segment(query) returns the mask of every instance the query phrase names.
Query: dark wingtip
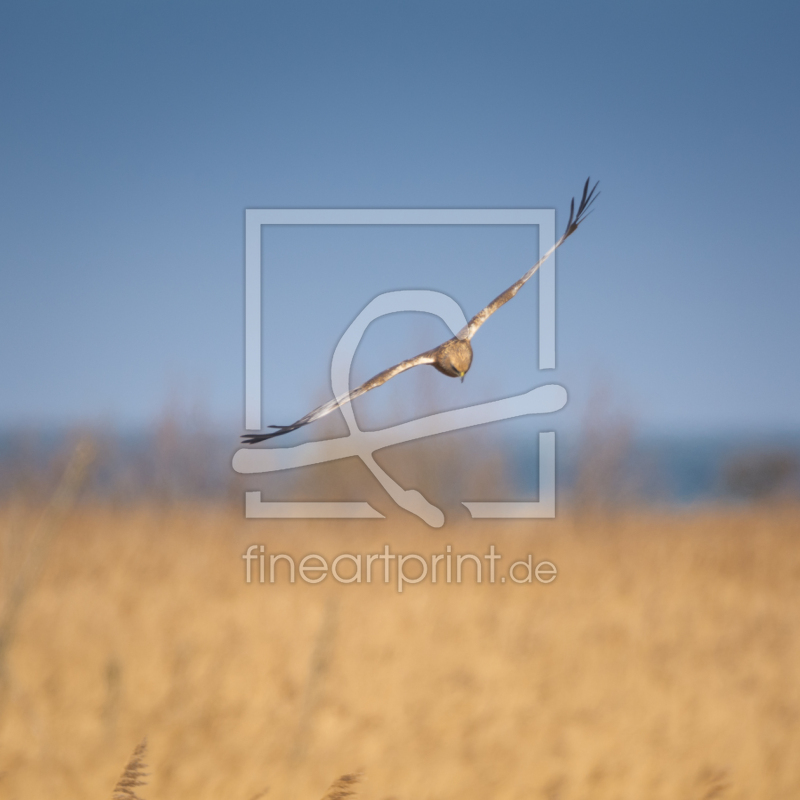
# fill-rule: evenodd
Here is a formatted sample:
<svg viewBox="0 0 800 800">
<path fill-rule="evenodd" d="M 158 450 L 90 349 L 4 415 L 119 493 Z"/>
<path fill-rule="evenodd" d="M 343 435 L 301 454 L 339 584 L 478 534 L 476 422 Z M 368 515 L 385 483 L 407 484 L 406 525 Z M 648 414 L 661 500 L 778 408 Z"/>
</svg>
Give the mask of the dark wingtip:
<svg viewBox="0 0 800 800">
<path fill-rule="evenodd" d="M 569 219 L 567 224 L 566 231 L 569 231 L 572 225 L 574 213 L 575 198 L 573 197 L 571 201 L 570 212 Z"/>
<path fill-rule="evenodd" d="M 575 213 L 575 198 L 573 197 L 571 202 L 569 219 L 564 233 L 561 239 L 562 242 L 573 233 L 586 218 L 590 214 L 589 209 L 600 194 L 600 191 L 595 194 L 599 181 L 589 190 L 591 178 L 587 177 L 583 190 L 577 213 Z"/>
<path fill-rule="evenodd" d="M 274 432 L 263 434 L 249 434 L 240 436 L 243 444 L 256 444 L 293 431 L 300 427 L 299 425 L 279 426 L 272 425 L 267 427 L 274 429 Z"/>
</svg>

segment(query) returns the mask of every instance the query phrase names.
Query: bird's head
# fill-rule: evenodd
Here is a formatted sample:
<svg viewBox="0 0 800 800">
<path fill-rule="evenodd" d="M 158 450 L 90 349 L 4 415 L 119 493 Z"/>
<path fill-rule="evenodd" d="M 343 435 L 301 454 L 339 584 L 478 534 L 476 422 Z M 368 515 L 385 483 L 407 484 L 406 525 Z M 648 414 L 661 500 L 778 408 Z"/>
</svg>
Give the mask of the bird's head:
<svg viewBox="0 0 800 800">
<path fill-rule="evenodd" d="M 469 341 L 451 340 L 439 357 L 437 366 L 445 374 L 451 377 L 458 377 L 463 381 L 464 377 L 470 368 L 472 360 L 472 349 Z"/>
</svg>

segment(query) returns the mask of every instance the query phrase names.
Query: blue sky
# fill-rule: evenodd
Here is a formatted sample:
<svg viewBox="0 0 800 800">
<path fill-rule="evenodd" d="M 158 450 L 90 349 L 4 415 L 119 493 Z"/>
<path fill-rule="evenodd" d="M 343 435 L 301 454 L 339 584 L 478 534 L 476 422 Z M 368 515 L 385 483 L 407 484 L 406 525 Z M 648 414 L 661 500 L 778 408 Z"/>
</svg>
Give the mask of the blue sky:
<svg viewBox="0 0 800 800">
<path fill-rule="evenodd" d="M 557 424 L 574 425 L 600 388 L 645 431 L 702 432 L 800 430 L 798 219 L 800 57 L 796 42 L 800 12 L 791 4 L 482 3 L 135 2 L 4 3 L 0 11 L 0 364 L 0 428 L 99 422 L 127 428 L 150 424 L 174 397 L 202 405 L 213 425 L 239 432 L 243 417 L 244 210 L 253 207 L 556 207 L 560 230 L 587 174 L 602 181 L 596 212 L 558 254 L 558 369 L 544 374 L 535 370 L 536 286 L 531 284 L 475 337 L 475 364 L 463 386 L 436 374 L 404 375 L 361 401 L 359 413 L 372 424 L 413 415 L 422 394 L 440 408 L 497 397 L 545 382 L 563 383 L 571 397 Z M 330 355 L 345 327 L 376 294 L 392 289 L 427 288 L 447 292 L 471 315 L 519 276 L 535 254 L 536 238 L 529 230 L 319 230 L 271 232 L 265 269 L 265 422 L 288 423 L 328 396 Z M 354 365 L 356 381 L 443 338 L 445 328 L 433 319 L 410 315 L 382 320 L 371 328 Z"/>
</svg>

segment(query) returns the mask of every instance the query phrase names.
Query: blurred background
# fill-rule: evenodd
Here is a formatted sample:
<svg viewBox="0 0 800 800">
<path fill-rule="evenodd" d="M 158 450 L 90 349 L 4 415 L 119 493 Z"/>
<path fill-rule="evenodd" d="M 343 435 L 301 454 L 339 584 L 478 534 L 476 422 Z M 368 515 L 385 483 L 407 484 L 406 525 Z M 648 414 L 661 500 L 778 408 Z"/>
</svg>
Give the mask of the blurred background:
<svg viewBox="0 0 800 800">
<path fill-rule="evenodd" d="M 800 422 L 798 219 L 799 9 L 792 3 L 265 2 L 37 1 L 0 7 L 0 798 L 103 797 L 143 733 L 151 736 L 153 798 L 255 797 L 269 783 L 271 798 L 319 797 L 337 774 L 364 766 L 368 800 L 432 798 L 793 798 L 800 797 L 798 637 Z M 358 424 L 368 430 L 558 382 L 570 395 L 564 410 L 399 445 L 376 458 L 404 488 L 418 488 L 447 515 L 436 533 L 393 505 L 362 464 L 348 461 L 262 477 L 238 477 L 229 465 L 244 427 L 244 221 L 247 208 L 555 208 L 559 234 L 588 175 L 601 181 L 596 211 L 557 254 L 557 367 L 539 371 L 537 280 L 480 329 L 473 366 L 462 385 L 428 369 L 412 370 L 355 402 Z M 330 397 L 330 359 L 341 334 L 375 295 L 397 289 L 432 289 L 452 296 L 470 318 L 536 261 L 538 232 L 525 228 L 316 228 L 263 231 L 263 421 L 287 425 Z M 383 586 L 245 586 L 240 555 L 253 542 L 294 554 L 379 551 L 388 540 L 407 552 L 439 551 L 448 543 L 482 554 L 491 542 L 511 556 L 549 558 L 560 570 L 549 587 L 418 586 L 401 596 Z M 374 322 L 355 355 L 353 384 L 448 337 L 443 322 L 421 314 L 397 314 Z M 461 501 L 536 498 L 539 431 L 557 432 L 558 518 L 500 525 L 471 521 Z M 257 521 L 243 519 L 244 490 L 259 489 L 265 499 L 368 500 L 387 522 Z M 336 413 L 269 446 L 280 447 L 347 433 Z"/>
<path fill-rule="evenodd" d="M 501 397 L 550 381 L 567 387 L 568 407 L 544 421 L 530 418 L 492 425 L 491 434 L 522 487 L 534 481 L 527 466 L 538 428 L 556 429 L 565 489 L 588 425 L 625 424 L 632 452 L 651 466 L 650 492 L 672 501 L 719 499 L 731 493 L 731 460 L 753 456 L 792 462 L 800 451 L 800 372 L 790 367 L 800 337 L 796 149 L 798 60 L 792 40 L 798 13 L 792 4 L 674 4 L 644 9 L 629 3 L 407 3 L 391 6 L 360 3 L 5 3 L 0 30 L 3 111 L 0 203 L 0 343 L 4 378 L 0 401 L 2 461 L 47 457 L 69 429 L 89 427 L 115 439 L 129 463 L 140 450 L 152 450 L 159 426 L 197 429 L 229 456 L 243 427 L 243 216 L 247 207 L 556 207 L 559 232 L 587 174 L 602 181 L 595 215 L 557 255 L 557 370 L 538 372 L 536 281 L 480 332 L 473 369 L 462 387 L 435 374 L 406 374 L 355 404 L 364 426 L 381 426 L 428 411 Z M 449 293 L 470 317 L 519 276 L 536 257 L 537 232 L 525 229 L 274 229 L 264 234 L 264 423 L 289 423 L 329 396 L 332 349 L 350 322 L 376 293 L 423 287 Z M 445 338 L 445 327 L 435 318 L 405 314 L 374 323 L 354 364 L 354 382 Z M 328 437 L 344 429 L 334 415 L 293 439 Z"/>
</svg>

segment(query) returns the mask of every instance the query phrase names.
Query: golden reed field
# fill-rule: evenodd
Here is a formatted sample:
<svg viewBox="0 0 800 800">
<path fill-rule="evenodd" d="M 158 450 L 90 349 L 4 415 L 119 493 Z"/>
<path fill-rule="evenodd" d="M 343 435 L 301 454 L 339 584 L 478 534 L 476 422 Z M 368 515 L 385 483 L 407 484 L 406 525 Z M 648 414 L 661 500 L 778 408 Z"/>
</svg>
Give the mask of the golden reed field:
<svg viewBox="0 0 800 800">
<path fill-rule="evenodd" d="M 367 800 L 597 799 L 799 798 L 800 794 L 800 514 L 796 506 L 667 514 L 651 512 L 572 516 L 565 510 L 557 520 L 494 523 L 460 522 L 434 531 L 398 511 L 385 521 L 246 521 L 240 506 L 185 504 L 120 507 L 80 504 L 48 523 L 38 509 L 11 502 L 2 509 L 4 614 L 0 642 L 3 676 L 0 716 L 0 797 L 18 800 L 108 798 L 137 743 L 147 736 L 148 785 L 127 789 L 149 800 L 249 800 L 266 789 L 268 798 L 318 800 L 338 775 L 360 771 L 359 795 Z M 275 584 L 259 583 L 257 560 L 248 585 L 242 555 L 251 544 L 295 556 L 379 553 L 387 543 L 396 554 L 486 553 L 491 544 L 501 556 L 497 576 L 516 558 L 552 561 L 559 575 L 551 584 L 502 582 L 476 584 L 473 562 L 465 561 L 462 583 L 426 580 L 403 588 L 382 582 L 383 561 L 373 565 L 374 583 L 288 582 L 286 561 L 279 562 Z"/>
</svg>

